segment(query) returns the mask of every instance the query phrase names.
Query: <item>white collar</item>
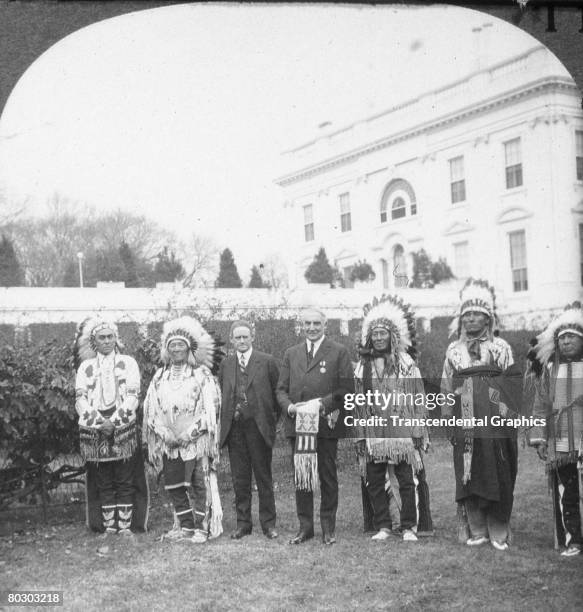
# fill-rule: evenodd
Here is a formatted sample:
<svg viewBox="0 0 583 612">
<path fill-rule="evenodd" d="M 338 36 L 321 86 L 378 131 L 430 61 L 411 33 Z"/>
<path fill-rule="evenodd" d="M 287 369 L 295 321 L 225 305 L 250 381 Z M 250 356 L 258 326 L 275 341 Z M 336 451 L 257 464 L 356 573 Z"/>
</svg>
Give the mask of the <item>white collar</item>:
<svg viewBox="0 0 583 612">
<path fill-rule="evenodd" d="M 240 363 L 241 359 L 242 355 L 244 359 L 244 363 L 246 364 L 248 363 L 253 350 L 252 346 L 245 352 L 241 352 L 237 351 L 237 359 Z"/>
<path fill-rule="evenodd" d="M 318 341 L 314 342 L 308 339 L 306 339 L 306 346 L 308 353 L 310 349 L 310 344 L 314 345 L 313 346 L 313 355 L 317 355 L 316 354 L 320 347 L 325 337 L 325 335 L 323 335 Z"/>
</svg>

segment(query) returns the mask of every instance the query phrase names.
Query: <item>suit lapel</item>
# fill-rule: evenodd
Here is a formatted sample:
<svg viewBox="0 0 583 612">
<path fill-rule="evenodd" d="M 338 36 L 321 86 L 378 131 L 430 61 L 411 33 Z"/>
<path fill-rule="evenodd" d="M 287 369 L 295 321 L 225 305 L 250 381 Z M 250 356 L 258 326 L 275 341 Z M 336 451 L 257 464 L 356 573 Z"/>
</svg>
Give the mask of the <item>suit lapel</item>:
<svg viewBox="0 0 583 612">
<path fill-rule="evenodd" d="M 247 388 L 249 388 L 255 374 L 256 374 L 260 360 L 257 358 L 256 351 L 252 351 L 252 352 L 246 367 L 247 373 Z"/>
<path fill-rule="evenodd" d="M 232 389 L 234 389 L 236 385 L 236 369 L 238 365 L 236 353 L 230 357 L 227 363 L 227 367 L 226 367 L 228 379 L 230 383 Z"/>
<path fill-rule="evenodd" d="M 325 338 L 320 345 L 312 360 L 307 369 L 308 372 L 318 365 L 320 361 L 324 360 L 324 358 L 330 349 L 330 345 Z"/>
<path fill-rule="evenodd" d="M 301 368 L 303 374 L 307 371 L 307 351 L 306 344 L 305 340 L 299 345 L 297 345 L 296 357 L 296 361 L 297 365 Z"/>
</svg>

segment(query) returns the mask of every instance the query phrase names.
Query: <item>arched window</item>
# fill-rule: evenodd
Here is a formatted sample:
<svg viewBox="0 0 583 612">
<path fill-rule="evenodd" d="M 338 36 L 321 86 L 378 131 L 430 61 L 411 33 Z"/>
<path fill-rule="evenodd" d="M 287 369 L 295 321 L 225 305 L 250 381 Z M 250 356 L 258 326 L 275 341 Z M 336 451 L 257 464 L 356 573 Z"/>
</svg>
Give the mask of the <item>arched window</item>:
<svg viewBox="0 0 583 612">
<path fill-rule="evenodd" d="M 389 210 L 391 220 L 395 220 L 403 218 L 410 214 L 412 216 L 417 214 L 417 204 L 414 190 L 408 182 L 403 179 L 394 179 L 388 184 L 383 193 L 380 205 L 380 220 L 382 224 L 389 220 Z"/>
<path fill-rule="evenodd" d="M 401 197 L 397 197 L 392 201 L 391 212 L 391 216 L 392 220 L 401 218 L 406 216 L 406 205 L 404 199 Z"/>
</svg>

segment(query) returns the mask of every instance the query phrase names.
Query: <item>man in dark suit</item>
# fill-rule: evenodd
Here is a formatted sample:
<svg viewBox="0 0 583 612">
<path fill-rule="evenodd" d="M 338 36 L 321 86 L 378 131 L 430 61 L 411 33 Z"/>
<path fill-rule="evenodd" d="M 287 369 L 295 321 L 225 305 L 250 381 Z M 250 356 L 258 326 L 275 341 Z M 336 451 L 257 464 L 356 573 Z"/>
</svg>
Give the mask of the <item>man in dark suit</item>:
<svg viewBox="0 0 583 612">
<path fill-rule="evenodd" d="M 250 323 L 240 320 L 231 324 L 230 341 L 237 351 L 222 362 L 219 377 L 222 393 L 221 432 L 221 446 L 228 445 L 230 463 L 236 500 L 237 528 L 230 536 L 234 539 L 240 539 L 252 532 L 251 505 L 251 480 L 253 471 L 258 490 L 259 504 L 259 516 L 262 529 L 267 538 L 273 539 L 278 536 L 275 526 L 276 512 L 271 469 L 272 453 L 280 410 L 275 394 L 279 373 L 278 366 L 272 356 L 253 349 L 254 332 Z"/>
<path fill-rule="evenodd" d="M 296 432 L 295 425 L 296 403 L 316 399 L 320 400 L 320 414 L 317 438 L 318 473 L 321 491 L 320 517 L 323 543 L 335 544 L 335 527 L 338 502 L 338 486 L 336 462 L 338 439 L 344 433 L 344 395 L 354 390 L 353 370 L 348 350 L 342 345 L 325 337 L 326 317 L 319 309 L 304 309 L 302 322 L 305 341 L 286 350 L 277 387 L 277 397 L 284 414 L 286 436 L 291 439 L 292 451 L 294 455 Z M 296 488 L 296 505 L 300 528 L 295 537 L 290 540 L 290 544 L 300 544 L 314 536 L 313 511 L 313 492 Z"/>
</svg>

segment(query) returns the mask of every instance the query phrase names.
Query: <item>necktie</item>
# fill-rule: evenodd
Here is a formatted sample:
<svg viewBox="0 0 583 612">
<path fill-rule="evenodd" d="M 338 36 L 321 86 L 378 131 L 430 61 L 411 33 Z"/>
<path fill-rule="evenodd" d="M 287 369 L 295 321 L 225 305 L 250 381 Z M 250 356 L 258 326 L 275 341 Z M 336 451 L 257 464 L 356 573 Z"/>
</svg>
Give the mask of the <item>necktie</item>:
<svg viewBox="0 0 583 612">
<path fill-rule="evenodd" d="M 245 373 L 246 371 L 245 355 L 244 354 L 240 354 L 239 363 L 239 365 L 241 373 Z"/>
<path fill-rule="evenodd" d="M 308 359 L 308 364 L 309 366 L 314 356 L 314 343 L 313 343 L 309 341 L 308 344 L 309 344 Z"/>
</svg>

